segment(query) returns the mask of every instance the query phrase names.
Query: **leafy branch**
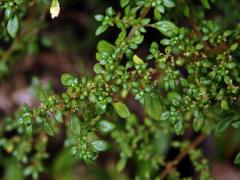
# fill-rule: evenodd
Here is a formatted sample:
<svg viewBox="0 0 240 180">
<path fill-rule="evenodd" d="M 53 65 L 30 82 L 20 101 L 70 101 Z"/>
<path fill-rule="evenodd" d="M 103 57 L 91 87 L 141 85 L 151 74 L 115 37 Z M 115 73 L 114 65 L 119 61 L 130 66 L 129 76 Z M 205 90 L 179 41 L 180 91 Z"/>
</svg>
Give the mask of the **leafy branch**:
<svg viewBox="0 0 240 180">
<path fill-rule="evenodd" d="M 190 151 L 194 149 L 198 146 L 205 140 L 207 136 L 205 134 L 201 134 L 199 135 L 191 142 L 189 146 L 182 150 L 181 151 L 174 160 L 170 161 L 165 164 L 165 169 L 161 172 L 160 177 L 160 179 L 164 179 L 167 175 L 171 173 L 171 172 L 185 157 L 186 156 L 188 155 Z"/>
</svg>

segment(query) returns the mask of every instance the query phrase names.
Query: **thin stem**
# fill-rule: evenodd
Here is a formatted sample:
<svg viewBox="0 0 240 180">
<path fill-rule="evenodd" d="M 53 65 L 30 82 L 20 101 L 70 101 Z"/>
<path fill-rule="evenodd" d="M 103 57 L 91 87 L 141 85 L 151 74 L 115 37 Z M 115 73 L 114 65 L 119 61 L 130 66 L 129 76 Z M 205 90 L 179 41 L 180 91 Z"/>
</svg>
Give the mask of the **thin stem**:
<svg viewBox="0 0 240 180">
<path fill-rule="evenodd" d="M 200 135 L 196 137 L 193 141 L 187 148 L 182 151 L 181 152 L 174 160 L 170 161 L 167 164 L 166 162 L 165 169 L 161 172 L 160 177 L 160 179 L 164 179 L 167 175 L 171 173 L 171 172 L 175 167 L 176 166 L 180 163 L 189 152 L 190 150 L 194 149 L 201 143 L 202 143 L 207 136 L 204 134 L 200 134 Z"/>
<path fill-rule="evenodd" d="M 130 31 L 127 37 L 127 40 L 129 40 L 133 37 L 135 33 L 138 29 L 140 27 L 136 26 L 133 26 Z M 139 17 L 141 19 L 145 18 L 151 9 L 151 7 L 146 7 L 148 8 L 143 9 Z M 120 61 L 123 57 L 123 54 L 122 53 L 119 57 Z"/>
<path fill-rule="evenodd" d="M 149 7 L 148 7 L 144 9 L 143 10 L 140 15 L 140 19 L 142 19 L 146 17 L 149 12 L 151 8 Z M 134 26 L 134 28 L 133 26 L 129 33 L 127 38 L 130 39 L 132 38 L 135 32 L 138 28 L 138 26 Z"/>
</svg>

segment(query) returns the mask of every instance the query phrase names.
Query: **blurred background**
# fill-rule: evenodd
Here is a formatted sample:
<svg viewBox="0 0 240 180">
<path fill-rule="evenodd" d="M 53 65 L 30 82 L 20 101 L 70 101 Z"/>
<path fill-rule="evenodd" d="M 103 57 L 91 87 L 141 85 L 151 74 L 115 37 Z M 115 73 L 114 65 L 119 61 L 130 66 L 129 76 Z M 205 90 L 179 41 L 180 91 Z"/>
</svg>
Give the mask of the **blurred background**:
<svg viewBox="0 0 240 180">
<path fill-rule="evenodd" d="M 52 20 L 47 10 L 44 18 L 47 20 L 43 22 L 36 38 L 32 39 L 26 50 L 27 52 L 12 65 L 10 73 L 1 81 L 0 88 L 0 120 L 2 125 L 2 119 L 9 115 L 13 114 L 24 102 L 32 106 L 38 106 L 39 102 L 36 97 L 36 93 L 40 87 L 51 88 L 58 93 L 63 92 L 64 88 L 60 83 L 60 77 L 62 73 L 70 72 L 79 76 L 84 75 L 93 76 L 93 67 L 95 60 L 96 46 L 99 40 L 104 39 L 114 42 L 118 32 L 114 29 L 109 30 L 99 37 L 94 36 L 98 24 L 94 19 L 94 14 L 103 14 L 105 10 L 108 6 L 112 6 L 116 11 L 120 10 L 118 1 L 102 0 L 66 0 L 60 1 L 61 7 L 60 16 Z M 136 169 L 142 169 L 136 167 L 137 165 L 130 162 L 124 173 L 118 173 L 115 169 L 115 165 L 118 159 L 117 152 L 111 151 L 100 155 L 96 164 L 87 165 L 77 160 L 71 156 L 68 149 L 63 149 L 64 133 L 60 134 L 56 137 L 51 139 L 47 149 L 51 157 L 45 162 L 46 166 L 46 171 L 40 177 L 40 179 L 72 180 L 76 179 L 91 180 L 104 180 L 133 179 Z M 240 147 L 239 141 L 240 133 L 234 132 L 230 130 L 224 135 L 220 136 L 216 139 L 208 138 L 202 145 L 204 153 L 209 160 L 211 165 L 211 173 L 219 180 L 240 180 L 240 169 L 232 165 L 233 160 L 237 151 Z M 23 179 L 22 170 L 11 157 L 1 151 L 0 162 L 0 179 L 14 180 Z M 193 175 L 193 169 L 187 156 L 180 165 L 179 169 L 184 175 L 188 176 Z M 146 44 L 138 51 L 143 54 L 146 53 L 149 46 L 148 42 L 161 38 L 155 36 L 156 32 L 153 29 L 146 37 Z M 217 8 L 217 13 L 229 13 L 224 11 L 224 1 L 220 7 Z M 168 158 L 174 157 L 177 153 L 173 150 L 169 150 Z M 134 109 L 137 115 L 141 117 L 142 109 Z M 134 108 L 135 103 L 132 99 L 133 102 L 129 102 Z"/>
</svg>

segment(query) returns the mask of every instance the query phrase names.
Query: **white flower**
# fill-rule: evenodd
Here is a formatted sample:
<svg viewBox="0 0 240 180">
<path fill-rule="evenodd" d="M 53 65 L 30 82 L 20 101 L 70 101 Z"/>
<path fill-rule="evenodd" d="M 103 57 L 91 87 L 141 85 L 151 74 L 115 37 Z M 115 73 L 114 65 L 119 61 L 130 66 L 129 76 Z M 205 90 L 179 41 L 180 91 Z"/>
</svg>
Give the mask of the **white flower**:
<svg viewBox="0 0 240 180">
<path fill-rule="evenodd" d="M 50 11 L 51 17 L 52 19 L 58 16 L 60 12 L 60 8 L 58 0 L 53 0 L 51 4 Z"/>
</svg>

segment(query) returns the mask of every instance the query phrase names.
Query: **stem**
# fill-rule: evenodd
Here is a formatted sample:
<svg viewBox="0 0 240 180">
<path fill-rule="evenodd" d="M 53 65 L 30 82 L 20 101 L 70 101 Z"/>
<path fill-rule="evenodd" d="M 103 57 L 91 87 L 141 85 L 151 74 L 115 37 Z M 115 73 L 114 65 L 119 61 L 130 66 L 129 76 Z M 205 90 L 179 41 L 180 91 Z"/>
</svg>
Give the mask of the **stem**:
<svg viewBox="0 0 240 180">
<path fill-rule="evenodd" d="M 151 8 L 149 7 L 148 7 L 144 9 L 143 10 L 140 15 L 140 19 L 142 19 L 146 17 L 149 12 Z M 130 39 L 132 38 L 135 32 L 138 28 L 138 26 L 134 26 L 134 28 L 133 26 L 129 33 L 127 38 Z"/>
<path fill-rule="evenodd" d="M 167 164 L 166 162 L 165 169 L 161 172 L 160 177 L 160 179 L 164 179 L 167 175 L 171 173 L 171 172 L 174 168 L 176 166 L 180 163 L 189 152 L 191 150 L 196 148 L 199 144 L 203 142 L 203 141 L 207 136 L 204 134 L 200 134 L 200 135 L 196 137 L 190 145 L 179 154 L 178 155 L 174 160 L 170 161 Z"/>
<path fill-rule="evenodd" d="M 130 40 L 134 35 L 136 31 L 136 29 L 137 31 L 139 27 L 137 26 L 133 26 L 130 31 L 127 37 L 127 40 Z M 144 8 L 141 13 L 139 17 L 141 19 L 145 18 L 151 9 L 151 7 L 146 7 L 148 8 Z M 123 58 L 123 54 L 121 54 L 119 58 L 121 60 Z"/>
</svg>

